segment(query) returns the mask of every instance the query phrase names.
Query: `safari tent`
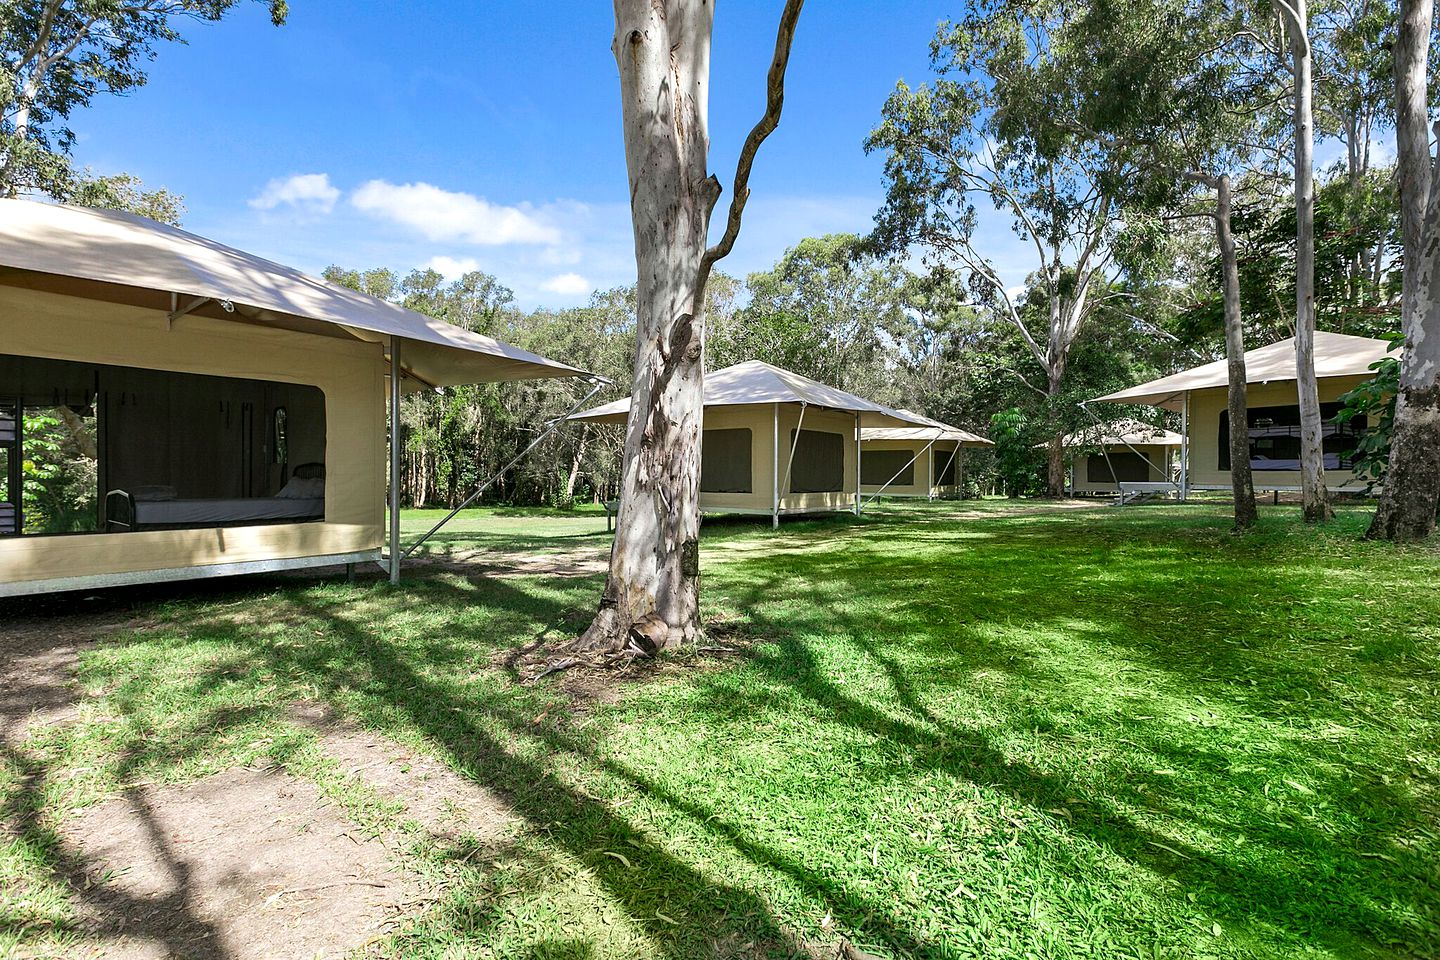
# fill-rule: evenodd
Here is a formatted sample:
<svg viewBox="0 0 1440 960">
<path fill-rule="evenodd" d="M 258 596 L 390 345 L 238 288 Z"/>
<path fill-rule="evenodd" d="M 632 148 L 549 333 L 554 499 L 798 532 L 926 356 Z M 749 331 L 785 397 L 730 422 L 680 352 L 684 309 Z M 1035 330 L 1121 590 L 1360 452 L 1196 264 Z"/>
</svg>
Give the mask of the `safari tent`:
<svg viewBox="0 0 1440 960">
<path fill-rule="evenodd" d="M 926 426 L 923 420 L 761 361 L 748 361 L 705 374 L 700 508 L 705 512 L 770 515 L 775 526 L 784 515 L 860 510 L 861 453 L 857 437 L 867 427 Z M 629 397 L 570 416 L 574 422 L 623 425 L 629 413 Z"/>
<path fill-rule="evenodd" d="M 576 376 L 580 371 L 169 226 L 130 214 L 4 199 L 0 209 L 0 596 L 380 560 L 386 537 L 387 394 L 393 410 L 401 393 L 463 383 Z M 398 577 L 398 519 L 391 524 L 390 570 Z M 390 447 L 398 452 L 395 418 L 390 419 Z"/>
<path fill-rule="evenodd" d="M 861 431 L 862 459 L 861 489 L 863 494 L 932 499 L 957 495 L 964 489 L 964 448 L 993 446 L 988 439 L 908 410 L 900 410 L 900 414 L 920 420 L 926 426 L 886 427 L 866 427 Z"/>
<path fill-rule="evenodd" d="M 1223 359 L 1098 398 L 1094 401 L 1149 405 L 1182 413 L 1180 483 L 1182 498 L 1191 490 L 1230 490 L 1227 362 Z M 1298 491 L 1300 433 L 1294 338 L 1246 351 L 1249 444 L 1254 487 L 1258 490 Z M 1340 426 L 1333 422 L 1342 395 L 1373 376 L 1370 366 L 1387 355 L 1390 345 L 1387 341 L 1319 331 L 1315 335 L 1315 366 L 1324 427 L 1324 456 L 1327 488 L 1363 491 L 1363 484 L 1352 471 L 1349 454 L 1366 425 L 1363 416 Z"/>
<path fill-rule="evenodd" d="M 1064 446 L 1072 453 L 1071 493 L 1077 495 L 1116 494 L 1120 492 L 1120 485 L 1140 485 L 1157 490 L 1175 491 L 1174 463 L 1182 441 L 1181 435 L 1129 418 L 1124 418 L 1071 433 L 1063 439 Z"/>
</svg>

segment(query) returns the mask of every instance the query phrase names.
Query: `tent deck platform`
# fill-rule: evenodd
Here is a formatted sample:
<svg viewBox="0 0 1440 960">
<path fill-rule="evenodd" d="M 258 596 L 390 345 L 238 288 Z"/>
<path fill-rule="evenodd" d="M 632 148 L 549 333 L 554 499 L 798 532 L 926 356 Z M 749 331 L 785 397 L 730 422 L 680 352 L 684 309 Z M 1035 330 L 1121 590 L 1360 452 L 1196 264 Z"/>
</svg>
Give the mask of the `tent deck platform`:
<svg viewBox="0 0 1440 960">
<path fill-rule="evenodd" d="M 158 583 L 288 571 L 310 568 L 347 565 L 382 561 L 382 552 L 378 549 L 348 553 L 230 563 L 221 563 L 140 571 L 35 580 L 0 582 L 0 598 L 6 598 L 69 591 L 90 590 Z"/>
</svg>

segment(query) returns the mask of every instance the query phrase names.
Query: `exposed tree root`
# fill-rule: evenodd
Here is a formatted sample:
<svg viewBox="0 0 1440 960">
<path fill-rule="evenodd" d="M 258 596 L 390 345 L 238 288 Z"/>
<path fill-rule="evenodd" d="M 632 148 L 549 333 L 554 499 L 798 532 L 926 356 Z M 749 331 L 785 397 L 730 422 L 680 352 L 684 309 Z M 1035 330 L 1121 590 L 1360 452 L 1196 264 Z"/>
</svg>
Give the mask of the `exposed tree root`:
<svg viewBox="0 0 1440 960">
<path fill-rule="evenodd" d="M 505 663 L 519 683 L 528 685 L 555 674 L 570 671 L 605 672 L 619 679 L 640 674 L 649 668 L 660 669 L 662 665 L 679 664 L 697 660 L 708 661 L 745 654 L 746 644 L 726 624 L 716 622 L 693 642 L 659 647 L 641 641 L 632 630 L 619 647 L 588 649 L 584 646 L 585 637 L 570 644 L 545 649 L 530 643 L 505 657 Z"/>
</svg>

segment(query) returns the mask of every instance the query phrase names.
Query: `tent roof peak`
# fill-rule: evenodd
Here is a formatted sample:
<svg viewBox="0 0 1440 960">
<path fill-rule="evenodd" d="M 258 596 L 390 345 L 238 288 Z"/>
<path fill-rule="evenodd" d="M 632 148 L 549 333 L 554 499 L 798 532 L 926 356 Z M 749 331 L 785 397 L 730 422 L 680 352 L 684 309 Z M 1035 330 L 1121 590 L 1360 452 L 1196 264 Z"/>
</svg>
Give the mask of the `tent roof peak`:
<svg viewBox="0 0 1440 960">
<path fill-rule="evenodd" d="M 704 374 L 704 403 L 706 407 L 763 404 L 799 404 L 859 414 L 862 426 L 930 426 L 916 414 L 905 413 L 762 361 L 750 360 Z M 623 423 L 628 415 L 630 401 L 628 397 L 573 415 L 572 420 L 600 423 Z"/>
<path fill-rule="evenodd" d="M 498 340 L 305 274 L 298 270 L 137 214 L 21 199 L 0 199 L 0 266 L 46 278 L 48 289 L 94 299 L 111 299 L 117 287 L 143 292 L 147 303 L 179 301 L 169 308 L 173 320 L 208 300 L 244 321 L 380 343 L 394 337 L 406 342 L 401 356 L 408 373 L 427 385 L 578 376 L 584 372 Z"/>
<path fill-rule="evenodd" d="M 1228 386 L 1227 360 L 1222 359 L 1096 398 L 1094 402 L 1113 402 L 1151 405 L 1174 410 L 1180 409 L 1186 392 Z M 1388 341 L 1317 330 L 1314 335 L 1315 372 L 1318 378 L 1372 375 L 1371 364 L 1388 356 L 1392 345 Z M 1293 337 L 1245 351 L 1247 383 L 1254 384 L 1297 380 L 1294 341 Z"/>
</svg>

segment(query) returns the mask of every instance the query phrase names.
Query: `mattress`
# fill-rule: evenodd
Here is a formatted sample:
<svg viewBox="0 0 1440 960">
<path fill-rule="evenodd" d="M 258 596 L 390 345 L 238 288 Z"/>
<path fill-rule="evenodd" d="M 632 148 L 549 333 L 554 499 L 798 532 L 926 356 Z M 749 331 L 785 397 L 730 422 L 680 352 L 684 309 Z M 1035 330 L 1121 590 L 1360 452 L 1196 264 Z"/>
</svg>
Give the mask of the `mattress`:
<svg viewBox="0 0 1440 960">
<path fill-rule="evenodd" d="M 277 498 L 209 499 L 182 499 L 134 502 L 136 526 L 218 524 L 291 519 L 321 519 L 324 514 L 324 497 L 312 499 Z"/>
</svg>

